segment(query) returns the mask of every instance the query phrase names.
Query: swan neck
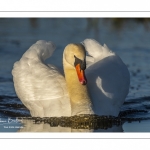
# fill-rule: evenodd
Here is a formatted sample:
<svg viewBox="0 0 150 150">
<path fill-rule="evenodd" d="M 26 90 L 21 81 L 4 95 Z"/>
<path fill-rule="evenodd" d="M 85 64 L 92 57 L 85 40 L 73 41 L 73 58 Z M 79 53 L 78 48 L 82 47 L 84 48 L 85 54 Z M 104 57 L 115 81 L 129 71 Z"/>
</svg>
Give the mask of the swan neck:
<svg viewBox="0 0 150 150">
<path fill-rule="evenodd" d="M 92 106 L 90 98 L 88 92 L 87 87 L 86 85 L 82 85 L 79 81 L 77 74 L 77 73 L 74 67 L 71 67 L 71 65 L 67 63 L 65 59 L 63 59 L 64 70 L 66 82 L 67 84 L 67 88 L 69 93 L 71 105 L 72 113 L 72 115 L 83 114 L 91 114 L 92 112 Z"/>
</svg>

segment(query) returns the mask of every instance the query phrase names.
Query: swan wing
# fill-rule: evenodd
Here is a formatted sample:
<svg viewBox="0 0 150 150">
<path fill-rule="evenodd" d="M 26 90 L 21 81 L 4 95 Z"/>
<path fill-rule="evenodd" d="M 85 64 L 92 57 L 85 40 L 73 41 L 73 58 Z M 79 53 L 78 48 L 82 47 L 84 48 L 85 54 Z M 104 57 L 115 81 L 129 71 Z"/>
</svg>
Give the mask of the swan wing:
<svg viewBox="0 0 150 150">
<path fill-rule="evenodd" d="M 51 56 L 55 49 L 55 45 L 51 42 L 41 41 L 42 40 L 38 41 L 29 48 L 24 54 L 20 60 L 15 63 L 12 71 L 15 89 L 18 96 L 23 103 L 30 111 L 32 116 L 41 117 L 60 116 L 64 115 L 68 115 L 69 111 L 69 104 L 70 106 L 68 94 L 66 88 L 66 83 L 64 77 L 54 65 L 48 64 L 48 65 L 44 63 L 44 60 Z"/>
<path fill-rule="evenodd" d="M 118 55 L 111 51 L 106 45 L 102 46 L 101 44 L 96 41 L 92 39 L 86 39 L 83 43 L 85 47 L 86 50 L 90 56 L 87 56 L 92 60 L 88 65 L 85 73 L 86 73 L 87 78 L 88 82 L 89 93 L 91 97 L 92 101 L 95 111 L 96 114 L 101 115 L 112 115 L 117 116 L 124 101 L 127 95 L 128 94 L 130 81 L 129 72 L 126 66 Z"/>
</svg>

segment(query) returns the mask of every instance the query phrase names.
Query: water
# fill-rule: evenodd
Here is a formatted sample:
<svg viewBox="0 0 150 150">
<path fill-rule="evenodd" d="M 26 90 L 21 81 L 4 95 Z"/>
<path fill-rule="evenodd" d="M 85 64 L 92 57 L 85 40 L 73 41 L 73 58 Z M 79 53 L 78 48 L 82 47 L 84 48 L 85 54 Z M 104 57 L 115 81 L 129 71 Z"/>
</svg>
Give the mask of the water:
<svg viewBox="0 0 150 150">
<path fill-rule="evenodd" d="M 149 118 L 150 118 L 150 70 L 149 63 L 150 65 L 150 49 L 149 51 L 150 43 L 149 41 L 150 37 L 149 29 L 144 26 L 143 24 L 137 23 L 131 20 L 118 29 L 113 25 L 110 19 L 89 19 L 83 18 L 77 19 L 66 18 L 68 19 L 58 18 L 41 18 L 37 19 L 19 18 L 2 18 L 0 21 L 0 132 L 17 132 L 18 130 L 24 132 L 30 131 L 49 132 L 149 132 L 150 128 L 148 125 L 150 122 Z M 76 129 L 70 125 L 68 127 L 59 125 L 55 126 L 55 127 L 50 124 L 45 124 L 42 122 L 36 125 L 35 120 L 25 119 L 18 120 L 14 117 L 25 117 L 30 116 L 29 112 L 17 97 L 14 90 L 11 72 L 14 62 L 20 59 L 23 53 L 34 43 L 38 40 L 51 40 L 56 44 L 57 48 L 52 57 L 51 60 L 47 60 L 48 63 L 52 63 L 58 67 L 62 67 L 62 63 L 60 58 L 62 55 L 64 47 L 69 43 L 74 42 L 81 42 L 86 38 L 93 38 L 97 40 L 102 44 L 106 43 L 108 47 L 118 54 L 122 59 L 129 69 L 131 81 L 130 86 L 130 90 L 124 104 L 121 109 L 121 117 L 122 121 L 118 124 L 112 124 L 106 127 L 102 126 L 97 129 L 90 129 L 87 127 L 80 126 Z M 6 123 L 4 129 L 4 122 Z M 24 126 L 26 123 L 26 129 Z"/>
</svg>

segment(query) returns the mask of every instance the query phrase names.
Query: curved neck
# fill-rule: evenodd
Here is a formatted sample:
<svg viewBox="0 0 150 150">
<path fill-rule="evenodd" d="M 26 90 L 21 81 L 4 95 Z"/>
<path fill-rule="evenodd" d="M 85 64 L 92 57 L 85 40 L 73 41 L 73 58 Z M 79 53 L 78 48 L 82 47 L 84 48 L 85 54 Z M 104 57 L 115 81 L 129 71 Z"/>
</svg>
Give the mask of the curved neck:
<svg viewBox="0 0 150 150">
<path fill-rule="evenodd" d="M 79 81 L 76 71 L 71 65 L 67 63 L 65 59 L 63 57 L 63 62 L 65 77 L 70 98 L 71 105 L 72 115 L 83 114 L 93 114 L 92 108 L 92 104 L 90 98 L 88 94 L 87 86 L 86 85 L 82 85 Z"/>
</svg>

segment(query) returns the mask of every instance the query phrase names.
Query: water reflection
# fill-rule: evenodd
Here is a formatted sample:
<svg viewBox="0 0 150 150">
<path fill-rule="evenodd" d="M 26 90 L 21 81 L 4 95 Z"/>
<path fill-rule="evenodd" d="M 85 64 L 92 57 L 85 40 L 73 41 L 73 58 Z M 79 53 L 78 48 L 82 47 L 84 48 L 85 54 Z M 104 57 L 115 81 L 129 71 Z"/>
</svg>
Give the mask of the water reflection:
<svg viewBox="0 0 150 150">
<path fill-rule="evenodd" d="M 98 18 L 86 18 L 87 22 L 87 28 L 86 29 L 88 33 L 89 31 L 93 30 L 95 37 L 97 40 L 101 40 L 98 38 L 100 38 L 99 35 L 100 29 L 99 31 L 100 27 L 99 29 L 99 23 L 100 19 Z"/>
<path fill-rule="evenodd" d="M 92 120 L 86 116 L 87 117 L 79 116 L 76 116 L 72 117 L 62 117 L 58 118 L 54 117 L 48 118 L 43 118 L 23 117 L 10 117 L 0 118 L 0 132 L 65 132 L 114 132 L 137 132 L 139 131 L 144 132 L 148 132 L 150 131 L 149 122 L 148 118 L 143 120 L 138 121 L 136 117 L 136 119 L 132 119 L 130 118 L 127 122 L 127 117 L 124 121 L 123 117 L 121 120 L 119 118 L 115 118 L 103 116 L 99 117 L 99 120 L 96 119 Z"/>
<path fill-rule="evenodd" d="M 36 118 L 30 117 L 26 118 L 22 118 L 21 123 L 22 123 L 21 127 L 22 126 L 18 131 L 19 132 L 123 132 L 121 120 L 119 118 L 102 116 L 88 115 L 81 115 L 79 116 L 68 117 L 64 117 L 56 118 L 58 117 L 44 118 Z"/>
<path fill-rule="evenodd" d="M 36 18 L 29 18 L 30 24 L 32 28 L 37 28 L 38 26 L 38 19 Z"/>
<path fill-rule="evenodd" d="M 65 127 L 59 126 L 61 125 L 56 126 L 52 126 L 49 124 L 42 122 L 38 124 L 34 123 L 34 121 L 32 120 L 28 120 L 24 119 L 23 122 L 23 126 L 24 124 L 23 128 L 21 128 L 17 131 L 20 132 L 123 132 L 122 125 L 115 125 L 109 128 L 105 129 L 90 129 L 85 127 L 87 126 L 82 125 L 81 129 L 79 126 L 79 128 Z"/>
<path fill-rule="evenodd" d="M 81 116 L 63 117 L 47 117 L 43 118 L 35 117 L 1 117 L 0 120 L 0 132 L 123 132 L 121 119 L 119 118 L 108 116 L 110 117 L 105 116 L 87 115 L 79 115 Z"/>
<path fill-rule="evenodd" d="M 150 97 L 145 97 L 137 99 L 132 99 L 125 102 L 122 108 L 122 111 L 120 112 L 118 117 L 108 116 L 85 115 L 84 115 L 68 117 L 62 117 L 56 118 L 58 117 L 37 118 L 31 117 L 29 112 L 20 101 L 17 97 L 7 96 L 3 96 L 1 97 L 0 98 L 0 132 L 126 132 L 131 131 L 130 125 L 134 122 L 135 127 L 136 125 L 142 127 L 143 120 L 144 121 L 148 121 L 146 122 L 148 123 L 150 119 L 149 109 L 150 111 L 149 103 Z M 149 127 L 147 125 L 147 131 L 150 131 Z M 142 130 L 144 129 L 140 128 L 141 130 L 139 131 L 144 131 Z"/>
<path fill-rule="evenodd" d="M 130 24 L 130 27 L 133 27 L 134 23 L 137 25 L 140 24 L 142 24 L 146 30 L 149 30 L 150 24 L 150 18 L 109 18 L 106 20 L 110 20 L 113 28 L 117 30 L 119 30 L 123 29 L 126 25 Z"/>
</svg>

